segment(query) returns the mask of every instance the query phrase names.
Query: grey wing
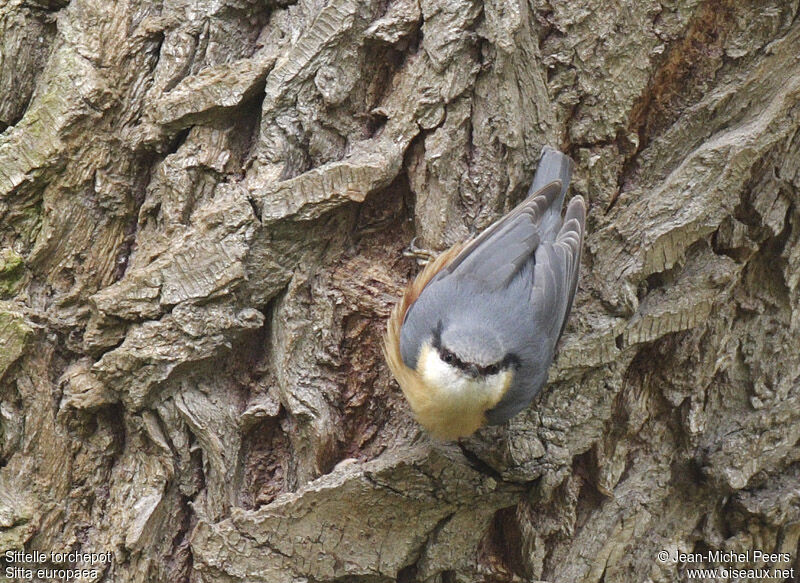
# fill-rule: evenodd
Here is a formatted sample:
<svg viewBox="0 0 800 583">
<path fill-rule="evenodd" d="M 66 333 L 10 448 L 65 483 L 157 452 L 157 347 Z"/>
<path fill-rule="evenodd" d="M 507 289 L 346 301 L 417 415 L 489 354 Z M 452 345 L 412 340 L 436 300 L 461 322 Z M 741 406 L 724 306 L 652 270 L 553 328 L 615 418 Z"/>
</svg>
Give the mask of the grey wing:
<svg viewBox="0 0 800 583">
<path fill-rule="evenodd" d="M 531 301 L 536 311 L 540 330 L 548 334 L 554 347 L 564 330 L 573 301 L 577 285 L 585 226 L 586 207 L 582 196 L 576 196 L 571 200 L 564 217 L 564 221 L 554 242 L 541 245 L 536 252 Z"/>
<path fill-rule="evenodd" d="M 483 282 L 488 290 L 504 287 L 508 282 L 534 254 L 540 242 L 539 224 L 544 214 L 553 204 L 561 192 L 562 186 L 561 181 L 553 181 L 528 197 L 507 215 L 492 225 L 463 249 L 433 280 L 441 279 L 452 275 L 459 276 L 468 275 Z"/>
<path fill-rule="evenodd" d="M 571 178 L 573 163 L 567 155 L 545 145 L 540 157 L 535 176 L 526 199 L 505 216 L 491 226 L 464 248 L 461 252 L 437 277 L 444 278 L 450 275 L 467 275 L 482 282 L 488 291 L 503 288 L 533 255 L 541 241 L 554 239 L 556 230 L 561 224 L 561 207 Z"/>
<path fill-rule="evenodd" d="M 537 249 L 531 293 L 531 300 L 536 318 L 533 332 L 536 338 L 525 348 L 528 358 L 517 372 L 517 377 L 507 393 L 493 409 L 487 412 L 487 419 L 490 424 L 501 424 L 527 406 L 546 383 L 548 370 L 553 357 L 556 345 L 565 327 L 573 301 L 577 285 L 583 238 L 585 229 L 585 204 L 582 197 L 576 196 L 569 204 L 562 226 L 553 242 L 545 242 Z"/>
</svg>

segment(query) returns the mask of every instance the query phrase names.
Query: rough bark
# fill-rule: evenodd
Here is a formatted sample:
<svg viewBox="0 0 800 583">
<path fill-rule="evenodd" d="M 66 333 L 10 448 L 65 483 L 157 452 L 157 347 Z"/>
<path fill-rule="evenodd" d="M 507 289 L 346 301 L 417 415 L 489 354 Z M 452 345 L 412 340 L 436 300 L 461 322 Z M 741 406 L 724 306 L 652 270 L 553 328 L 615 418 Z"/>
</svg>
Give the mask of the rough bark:
<svg viewBox="0 0 800 583">
<path fill-rule="evenodd" d="M 800 210 L 800 25 L 797 1 L 674 0 L 618 3 L 497 0 L 207 0 L 193 1 L 5 0 L 0 15 L 0 549 L 111 552 L 99 573 L 101 581 L 283 582 L 680 581 L 689 565 L 657 561 L 657 551 L 754 550 L 789 553 L 791 559 L 768 565 L 800 569 Z M 576 307 L 546 389 L 530 408 L 507 424 L 454 444 L 432 442 L 415 425 L 380 355 L 380 339 L 391 304 L 418 267 L 402 253 L 411 240 L 438 251 L 487 225 L 524 196 L 542 143 L 561 147 L 577 160 L 574 188 L 590 201 L 589 231 Z"/>
</svg>

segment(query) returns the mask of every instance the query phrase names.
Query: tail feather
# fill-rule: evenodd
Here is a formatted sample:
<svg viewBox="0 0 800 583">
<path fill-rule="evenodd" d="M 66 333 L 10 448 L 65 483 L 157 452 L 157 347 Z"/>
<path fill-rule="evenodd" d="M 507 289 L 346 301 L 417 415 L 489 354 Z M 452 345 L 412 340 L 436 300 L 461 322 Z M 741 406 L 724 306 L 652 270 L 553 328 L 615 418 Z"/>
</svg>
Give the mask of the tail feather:
<svg viewBox="0 0 800 583">
<path fill-rule="evenodd" d="M 529 195 L 534 193 L 541 188 L 550 183 L 557 180 L 561 181 L 561 190 L 559 194 L 545 212 L 540 225 L 541 239 L 546 240 L 554 240 L 561 224 L 561 211 L 563 203 L 571 178 L 573 167 L 573 162 L 568 156 L 548 146 L 544 146 L 533 182 L 529 190 Z"/>
</svg>

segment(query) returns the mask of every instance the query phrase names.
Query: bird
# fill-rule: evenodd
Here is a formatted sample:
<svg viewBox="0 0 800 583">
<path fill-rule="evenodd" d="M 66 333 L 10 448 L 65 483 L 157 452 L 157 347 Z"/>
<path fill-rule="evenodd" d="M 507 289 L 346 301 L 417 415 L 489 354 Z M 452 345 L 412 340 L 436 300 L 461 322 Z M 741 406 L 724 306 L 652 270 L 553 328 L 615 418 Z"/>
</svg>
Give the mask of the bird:
<svg viewBox="0 0 800 583">
<path fill-rule="evenodd" d="M 545 145 L 526 199 L 475 237 L 456 244 L 433 259 L 407 287 L 389 315 L 383 346 L 384 356 L 417 421 L 436 439 L 452 440 L 468 436 L 485 425 L 500 425 L 528 406 L 545 385 L 558 342 L 564 330 L 576 292 L 585 230 L 586 204 L 579 194 L 571 199 L 562 220 L 561 211 L 574 168 L 571 158 L 557 150 Z"/>
</svg>

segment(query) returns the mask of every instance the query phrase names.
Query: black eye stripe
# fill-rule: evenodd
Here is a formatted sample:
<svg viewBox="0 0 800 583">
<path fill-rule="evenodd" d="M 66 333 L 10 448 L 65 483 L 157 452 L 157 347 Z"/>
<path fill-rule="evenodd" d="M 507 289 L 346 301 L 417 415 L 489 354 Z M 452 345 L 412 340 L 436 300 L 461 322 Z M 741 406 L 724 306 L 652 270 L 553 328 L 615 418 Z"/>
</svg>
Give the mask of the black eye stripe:
<svg viewBox="0 0 800 583">
<path fill-rule="evenodd" d="M 518 368 L 520 363 L 519 358 L 513 354 L 509 354 L 500 361 L 496 363 L 482 367 L 476 366 L 479 373 L 484 376 L 490 376 L 511 368 Z M 472 365 L 461 360 L 451 351 L 439 345 L 437 348 L 442 361 L 464 371 L 471 369 Z"/>
<path fill-rule="evenodd" d="M 454 353 L 443 346 L 441 339 L 443 328 L 443 323 L 440 319 L 433 331 L 431 343 L 438 352 L 442 361 L 462 370 L 467 371 L 473 368 L 472 364 L 463 361 Z M 503 359 L 498 362 L 482 367 L 475 367 L 482 376 L 490 376 L 511 368 L 518 369 L 521 364 L 519 357 L 513 353 L 508 353 Z"/>
</svg>

